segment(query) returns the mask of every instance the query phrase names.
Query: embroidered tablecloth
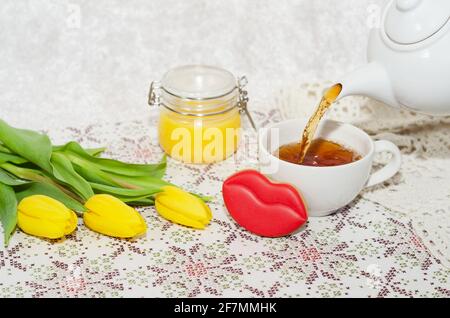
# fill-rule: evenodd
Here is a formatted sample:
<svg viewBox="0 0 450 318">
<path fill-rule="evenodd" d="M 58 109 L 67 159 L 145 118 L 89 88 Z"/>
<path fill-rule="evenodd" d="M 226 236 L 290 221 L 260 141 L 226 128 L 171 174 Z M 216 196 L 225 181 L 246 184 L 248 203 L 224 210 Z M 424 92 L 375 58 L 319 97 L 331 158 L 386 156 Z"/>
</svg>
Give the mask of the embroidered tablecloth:
<svg viewBox="0 0 450 318">
<path fill-rule="evenodd" d="M 224 178 L 241 169 L 257 167 L 255 136 L 249 129 L 237 156 L 217 165 L 183 165 L 168 159 L 167 179 L 188 190 L 215 197 L 210 205 L 213 211 L 213 220 L 206 230 L 198 231 L 175 225 L 159 217 L 153 207 L 140 209 L 148 224 L 148 232 L 145 237 L 134 240 L 114 239 L 91 232 L 80 222 L 77 232 L 60 241 L 38 239 L 17 231 L 7 248 L 0 247 L 0 296 L 7 297 L 205 297 L 346 297 L 350 296 L 373 297 L 450 297 L 450 271 L 437 256 L 432 254 L 416 231 L 411 218 L 363 195 L 334 215 L 324 218 L 311 218 L 306 227 L 296 234 L 286 238 L 272 239 L 257 237 L 240 228 L 228 215 L 221 198 L 221 186 Z M 107 156 L 133 162 L 156 162 L 163 155 L 157 143 L 156 132 L 157 113 L 148 120 L 98 124 L 47 131 L 55 143 L 62 143 L 73 138 L 85 146 L 108 146 Z M 256 121 L 262 126 L 281 120 L 278 108 L 253 112 Z"/>
</svg>

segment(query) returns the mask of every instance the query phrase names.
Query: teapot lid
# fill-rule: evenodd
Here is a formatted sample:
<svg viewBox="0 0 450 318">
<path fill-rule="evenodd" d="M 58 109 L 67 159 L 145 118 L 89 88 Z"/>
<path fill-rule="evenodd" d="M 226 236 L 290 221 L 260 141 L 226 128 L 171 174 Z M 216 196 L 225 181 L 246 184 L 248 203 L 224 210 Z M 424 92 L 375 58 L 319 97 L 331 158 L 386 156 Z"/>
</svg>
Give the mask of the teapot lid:
<svg viewBox="0 0 450 318">
<path fill-rule="evenodd" d="M 399 44 L 414 44 L 422 41 L 430 37 L 443 28 L 446 23 L 450 20 L 450 0 L 393 0 L 387 10 L 384 25 L 387 36 L 393 41 Z"/>
</svg>

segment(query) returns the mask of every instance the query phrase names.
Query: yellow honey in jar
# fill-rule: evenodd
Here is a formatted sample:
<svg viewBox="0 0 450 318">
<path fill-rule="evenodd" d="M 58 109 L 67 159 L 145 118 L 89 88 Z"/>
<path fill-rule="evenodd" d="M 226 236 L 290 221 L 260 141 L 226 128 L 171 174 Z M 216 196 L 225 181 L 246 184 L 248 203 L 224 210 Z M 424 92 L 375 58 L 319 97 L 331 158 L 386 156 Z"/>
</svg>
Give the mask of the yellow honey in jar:
<svg viewBox="0 0 450 318">
<path fill-rule="evenodd" d="M 224 160 L 236 152 L 239 141 L 239 132 L 241 125 L 241 119 L 238 109 L 233 109 L 228 112 L 222 114 L 214 115 L 202 119 L 175 113 L 162 108 L 159 123 L 159 142 L 163 150 L 174 159 L 188 163 L 210 163 Z"/>
<path fill-rule="evenodd" d="M 222 161 L 234 154 L 238 148 L 240 136 L 241 122 L 240 112 L 247 101 L 242 99 L 242 88 L 231 73 L 215 67 L 194 65 L 176 68 L 166 73 L 161 83 L 156 86 L 160 94 L 156 96 L 154 82 L 150 94 L 150 103 L 154 105 L 156 100 L 161 107 L 158 128 L 160 146 L 169 156 L 177 160 L 187 163 L 204 164 Z"/>
</svg>

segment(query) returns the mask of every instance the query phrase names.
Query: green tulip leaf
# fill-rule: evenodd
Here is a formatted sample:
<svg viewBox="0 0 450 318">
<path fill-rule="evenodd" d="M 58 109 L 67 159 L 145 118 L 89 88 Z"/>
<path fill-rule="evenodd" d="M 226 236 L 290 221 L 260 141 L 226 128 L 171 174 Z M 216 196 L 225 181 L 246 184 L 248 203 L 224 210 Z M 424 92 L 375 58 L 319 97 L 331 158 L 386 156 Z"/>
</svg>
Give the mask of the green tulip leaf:
<svg viewBox="0 0 450 318">
<path fill-rule="evenodd" d="M 214 197 L 212 196 L 205 196 L 201 195 L 191 192 L 189 193 L 197 197 L 203 201 L 205 202 L 209 202 L 213 201 Z"/>
<path fill-rule="evenodd" d="M 90 182 L 90 184 L 95 193 L 100 194 L 108 194 L 119 197 L 124 198 L 124 197 L 133 198 L 146 197 L 157 193 L 162 191 L 162 187 L 156 185 L 151 188 L 141 189 L 126 189 L 100 184 Z"/>
<path fill-rule="evenodd" d="M 167 156 L 168 155 L 164 154 L 160 162 L 154 166 L 156 167 L 155 171 L 152 173 L 152 177 L 162 179 L 164 176 L 166 171 L 167 165 Z"/>
<path fill-rule="evenodd" d="M 27 185 L 20 186 L 15 188 L 17 200 L 20 202 L 23 198 L 33 195 L 44 195 L 52 198 L 59 201 L 63 204 L 70 209 L 75 211 L 82 212 L 86 211 L 86 208 L 78 201 L 66 194 L 62 190 L 55 186 L 50 184 L 38 182 L 34 182 Z"/>
<path fill-rule="evenodd" d="M 94 193 L 91 187 L 88 182 L 75 171 L 71 163 L 67 157 L 61 153 L 56 152 L 51 155 L 51 162 L 53 166 L 53 176 L 58 180 L 67 185 L 72 189 L 82 198 L 86 200 L 90 198 Z"/>
<path fill-rule="evenodd" d="M 23 180 L 34 181 L 49 183 L 55 183 L 46 173 L 38 169 L 26 168 L 14 165 L 14 164 L 9 163 L 0 164 L 1 168 L 6 171 L 10 174 L 15 176 Z"/>
<path fill-rule="evenodd" d="M 17 155 L 8 153 L 0 152 L 0 164 L 8 162 L 16 164 L 23 164 L 27 162 L 28 162 L 28 160 L 22 157 L 18 156 Z"/>
<path fill-rule="evenodd" d="M 26 184 L 30 182 L 28 181 L 17 178 L 6 171 L 0 168 L 0 183 L 2 183 L 9 186 L 16 186 Z"/>
<path fill-rule="evenodd" d="M 154 205 L 154 199 L 150 196 L 134 197 L 135 198 L 117 196 L 117 194 L 115 197 L 128 204 L 128 205 L 139 206 L 147 206 Z"/>
<path fill-rule="evenodd" d="M 20 156 L 26 159 L 48 172 L 52 172 L 50 160 L 52 152 L 52 146 L 50 140 L 46 135 L 38 133 L 34 131 L 23 129 L 14 128 L 8 125 L 7 123 L 0 119 L 0 141 L 15 154 Z"/>
<path fill-rule="evenodd" d="M 0 152 L 12 154 L 12 151 L 6 147 L 1 143 L 0 144 Z"/>
<path fill-rule="evenodd" d="M 135 200 L 125 201 L 124 202 L 131 206 L 138 206 L 136 207 L 143 206 L 153 206 L 155 203 L 154 199 L 150 198 L 139 199 Z"/>
<path fill-rule="evenodd" d="M 95 148 L 85 149 L 86 153 L 87 153 L 91 156 L 96 157 L 100 156 L 106 149 L 105 147 L 101 147 L 99 148 Z"/>
<path fill-rule="evenodd" d="M 19 156 L 15 154 L 9 149 L 2 144 L 0 144 L 0 163 L 11 162 L 17 164 L 22 164 L 28 162 L 28 160 Z"/>
<path fill-rule="evenodd" d="M 119 185 L 110 179 L 108 174 L 94 166 L 87 164 L 84 163 L 86 162 L 80 162 L 76 161 L 77 163 L 73 162 L 73 166 L 76 172 L 81 175 L 84 179 L 90 182 L 107 185 L 112 186 L 119 186 Z M 82 166 L 78 165 L 82 163 Z"/>
<path fill-rule="evenodd" d="M 156 186 L 161 187 L 165 185 L 171 185 L 167 182 L 158 177 L 148 176 L 134 176 L 134 177 L 116 174 L 111 172 L 106 172 L 99 169 L 95 166 L 86 163 L 81 161 L 75 161 L 74 166 L 75 170 L 84 178 L 90 182 L 96 183 L 128 189 L 150 189 Z"/>
<path fill-rule="evenodd" d="M 80 162 L 82 162 L 96 166 L 100 170 L 128 176 L 152 176 L 160 178 L 164 175 L 166 167 L 166 163 L 165 159 L 161 162 L 157 164 L 136 164 L 126 163 L 112 159 L 100 158 L 93 156 L 88 153 L 78 144 L 74 142 L 68 142 L 60 151 L 65 153 L 69 158 L 72 161 L 80 165 Z"/>
<path fill-rule="evenodd" d="M 123 188 L 134 189 L 150 189 L 161 188 L 165 186 L 173 185 L 159 178 L 148 176 L 140 176 L 132 177 L 117 175 L 113 173 L 109 173 L 109 178 L 115 182 Z"/>
<path fill-rule="evenodd" d="M 89 148 L 85 149 L 83 148 L 85 152 L 92 156 L 96 157 L 102 154 L 106 149 L 105 147 L 101 147 L 97 148 Z M 53 152 L 62 151 L 66 145 L 59 145 L 57 146 L 53 146 Z M 71 142 L 74 143 L 78 144 L 78 146 L 82 148 L 79 144 L 73 141 Z M 0 152 L 1 150 L 1 144 L 0 146 Z"/>
<path fill-rule="evenodd" d="M 0 182 L 0 221 L 2 224 L 4 232 L 4 242 L 5 246 L 7 246 L 11 237 L 11 236 L 15 229 L 17 222 L 17 202 L 13 188 Z"/>
</svg>

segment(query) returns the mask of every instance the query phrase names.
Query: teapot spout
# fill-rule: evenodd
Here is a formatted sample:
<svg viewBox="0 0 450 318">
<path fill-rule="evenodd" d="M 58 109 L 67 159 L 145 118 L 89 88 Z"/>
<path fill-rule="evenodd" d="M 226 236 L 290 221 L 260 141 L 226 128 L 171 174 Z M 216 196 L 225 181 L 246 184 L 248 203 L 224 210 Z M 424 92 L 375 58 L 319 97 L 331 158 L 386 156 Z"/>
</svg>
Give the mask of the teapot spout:
<svg viewBox="0 0 450 318">
<path fill-rule="evenodd" d="M 395 97 L 388 74 L 383 66 L 377 62 L 372 62 L 362 67 L 349 74 L 343 78 L 339 82 L 342 86 L 342 90 L 338 98 L 338 100 L 346 96 L 359 95 L 367 96 L 395 107 L 400 107 L 400 105 Z"/>
</svg>

